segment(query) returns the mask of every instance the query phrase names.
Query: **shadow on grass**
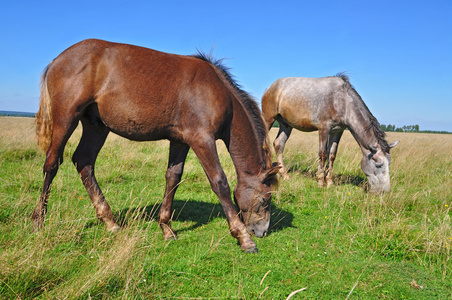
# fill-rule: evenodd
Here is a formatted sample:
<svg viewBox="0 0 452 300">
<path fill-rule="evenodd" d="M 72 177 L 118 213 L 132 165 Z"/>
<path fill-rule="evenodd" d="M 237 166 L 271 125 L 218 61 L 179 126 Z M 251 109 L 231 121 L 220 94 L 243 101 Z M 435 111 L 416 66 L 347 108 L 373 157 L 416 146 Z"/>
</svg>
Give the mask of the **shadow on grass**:
<svg viewBox="0 0 452 300">
<path fill-rule="evenodd" d="M 337 174 L 337 175 L 333 173 L 333 181 L 335 185 L 343 185 L 350 184 L 359 187 L 365 187 L 367 182 L 366 178 L 358 175 L 346 174 Z M 305 177 L 311 179 L 316 180 L 316 172 L 310 168 L 302 166 L 298 164 L 294 164 L 288 168 L 289 177 L 291 173 L 293 174 L 300 173 Z"/>
<path fill-rule="evenodd" d="M 172 208 L 174 221 L 187 222 L 194 223 L 189 226 L 180 229 L 175 233 L 193 230 L 210 222 L 214 219 L 219 218 L 226 219 L 220 203 L 208 203 L 191 200 L 174 200 Z M 158 221 L 158 215 L 161 202 L 145 207 L 126 208 L 115 214 L 115 218 L 121 227 L 128 225 L 135 220 Z M 293 214 L 289 212 L 280 209 L 274 204 L 272 204 L 271 217 L 270 223 L 269 236 L 273 232 L 282 230 L 288 227 L 293 227 L 292 223 L 293 219 Z"/>
</svg>

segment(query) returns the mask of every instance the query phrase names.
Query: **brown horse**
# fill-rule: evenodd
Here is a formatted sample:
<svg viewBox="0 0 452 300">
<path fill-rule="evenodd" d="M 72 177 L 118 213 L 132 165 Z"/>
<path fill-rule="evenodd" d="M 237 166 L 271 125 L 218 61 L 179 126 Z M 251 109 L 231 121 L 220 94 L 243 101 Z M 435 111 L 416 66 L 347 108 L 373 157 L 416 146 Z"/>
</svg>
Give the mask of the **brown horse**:
<svg viewBox="0 0 452 300">
<path fill-rule="evenodd" d="M 360 96 L 350 83 L 347 75 L 341 73 L 333 77 L 315 78 L 305 78 L 299 77 L 278 79 L 265 92 L 262 99 L 262 108 L 264 117 L 269 129 L 276 119 L 280 126 L 279 131 L 274 143 L 278 161 L 282 167 L 280 171 L 284 178 L 288 178 L 282 155 L 285 144 L 293 128 L 303 131 L 319 131 L 319 164 L 317 175 L 319 186 L 324 186 L 326 180 L 328 186 L 332 185 L 332 170 L 337 151 L 337 147 L 344 130 L 348 128 L 361 148 L 363 155 L 361 166 L 368 179 L 372 192 L 387 192 L 390 188 L 389 166 L 391 159 L 389 154 L 390 148 L 394 147 L 398 142 L 388 144 L 377 120 L 371 113 Z M 328 163 L 325 169 L 325 163 L 328 158 Z"/>
<path fill-rule="evenodd" d="M 42 77 L 40 108 L 37 115 L 37 126 L 38 144 L 47 152 L 43 169 L 45 177 L 41 196 L 32 217 L 36 227 L 41 227 L 45 219 L 51 184 L 63 159 L 63 153 L 66 143 L 80 121 L 83 127 L 82 137 L 72 159 L 95 208 L 98 218 L 106 224 L 108 230 L 115 231 L 119 228 L 95 178 L 94 169 L 96 158 L 110 131 L 129 139 L 139 141 L 170 139 L 169 159 L 164 197 L 159 214 L 159 222 L 165 239 L 176 239 L 170 224 L 172 204 L 176 190 L 181 180 L 185 160 L 190 146 L 196 154 L 209 180 L 212 189 L 219 198 L 226 216 L 232 236 L 238 240 L 243 251 L 257 252 L 256 245 L 249 234 L 264 237 L 268 229 L 270 216 L 271 186 L 280 167 L 272 167 L 267 138 L 267 130 L 257 105 L 253 99 L 237 85 L 221 62 L 201 54 L 190 56 L 174 55 L 136 46 L 91 39 L 74 45 L 63 52 L 49 64 Z M 219 163 L 215 139 L 222 139 L 227 146 L 236 169 L 238 182 L 234 191 L 235 201 L 240 211 L 240 218 L 232 201 L 228 181 Z"/>
</svg>

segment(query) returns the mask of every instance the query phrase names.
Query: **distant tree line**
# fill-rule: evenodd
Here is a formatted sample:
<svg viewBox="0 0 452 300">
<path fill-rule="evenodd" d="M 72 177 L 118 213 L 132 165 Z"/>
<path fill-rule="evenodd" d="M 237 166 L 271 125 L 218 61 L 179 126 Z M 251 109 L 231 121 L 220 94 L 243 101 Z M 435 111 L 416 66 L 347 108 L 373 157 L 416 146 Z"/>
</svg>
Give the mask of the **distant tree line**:
<svg viewBox="0 0 452 300">
<path fill-rule="evenodd" d="M 397 127 L 394 125 L 389 124 L 389 125 L 382 124 L 380 125 L 382 130 L 388 132 L 419 132 L 419 125 L 405 125 L 401 127 Z"/>
<path fill-rule="evenodd" d="M 413 132 L 432 133 L 451 134 L 451 132 L 445 131 L 444 131 L 421 130 L 419 129 L 419 125 L 405 125 L 401 127 L 397 127 L 394 125 L 388 124 L 390 125 L 381 124 L 381 129 L 386 132 Z"/>
<path fill-rule="evenodd" d="M 35 113 L 24 112 L 6 111 L 0 111 L 0 116 L 5 116 L 22 117 L 35 117 Z"/>
<path fill-rule="evenodd" d="M 405 125 L 401 127 L 397 127 L 394 125 L 388 124 L 390 125 L 381 124 L 381 129 L 386 132 L 404 132 L 425 133 L 433 133 L 448 134 L 452 134 L 452 132 L 444 131 L 423 130 L 420 130 L 420 129 L 418 124 L 414 125 Z M 275 121 L 272 126 L 273 127 L 279 127 L 278 121 Z"/>
</svg>

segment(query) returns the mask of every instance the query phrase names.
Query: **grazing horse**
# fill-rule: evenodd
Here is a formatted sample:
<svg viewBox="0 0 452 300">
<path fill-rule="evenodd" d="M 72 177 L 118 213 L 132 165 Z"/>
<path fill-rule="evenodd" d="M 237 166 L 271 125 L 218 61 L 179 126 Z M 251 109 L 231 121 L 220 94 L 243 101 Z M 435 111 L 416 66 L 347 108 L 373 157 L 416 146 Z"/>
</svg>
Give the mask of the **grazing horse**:
<svg viewBox="0 0 452 300">
<path fill-rule="evenodd" d="M 96 158 L 110 131 L 129 139 L 139 141 L 170 139 L 169 157 L 164 197 L 159 214 L 159 222 L 165 239 L 176 239 L 170 223 L 173 198 L 181 179 L 187 152 L 192 148 L 206 173 L 212 189 L 219 198 L 227 219 L 232 236 L 237 239 L 245 252 L 257 252 L 257 247 L 250 234 L 260 237 L 267 235 L 270 217 L 271 186 L 275 182 L 279 167 L 272 167 L 266 127 L 256 102 L 235 82 L 225 66 L 221 62 L 201 53 L 193 56 L 184 56 L 165 53 L 137 46 L 91 39 L 77 43 L 64 51 L 48 65 L 42 76 L 40 106 L 37 116 L 37 127 L 38 143 L 46 152 L 43 189 L 32 218 L 36 227 L 41 227 L 45 219 L 51 184 L 63 159 L 63 153 L 66 143 L 80 121 L 83 128 L 82 137 L 72 159 L 77 170 L 95 208 L 98 219 L 104 222 L 108 231 L 115 231 L 119 228 L 95 178 L 94 169 Z M 234 199 L 240 211 L 239 215 L 232 201 L 228 181 L 221 167 L 215 143 L 216 139 L 222 139 L 228 148 L 237 173 L 237 185 L 234 191 Z"/>
<path fill-rule="evenodd" d="M 282 167 L 280 171 L 283 178 L 288 178 L 287 171 L 284 165 L 282 156 L 285 144 L 293 128 L 307 132 L 319 130 L 319 167 L 316 175 L 320 187 L 324 186 L 326 181 L 328 186 L 332 185 L 332 171 L 338 145 L 344 130 L 348 128 L 361 148 L 363 155 L 361 166 L 369 181 L 372 192 L 387 192 L 390 188 L 389 165 L 391 161 L 389 152 L 399 141 L 389 144 L 385 139 L 385 133 L 381 130 L 380 125 L 376 119 L 371 113 L 360 96 L 351 84 L 347 75 L 340 73 L 335 76 L 320 78 L 306 78 L 298 77 L 278 79 L 266 90 L 262 98 L 262 107 L 264 118 L 269 130 L 276 119 L 280 126 L 274 145 L 278 161 Z M 328 163 L 325 169 L 325 163 L 328 159 Z"/>
</svg>

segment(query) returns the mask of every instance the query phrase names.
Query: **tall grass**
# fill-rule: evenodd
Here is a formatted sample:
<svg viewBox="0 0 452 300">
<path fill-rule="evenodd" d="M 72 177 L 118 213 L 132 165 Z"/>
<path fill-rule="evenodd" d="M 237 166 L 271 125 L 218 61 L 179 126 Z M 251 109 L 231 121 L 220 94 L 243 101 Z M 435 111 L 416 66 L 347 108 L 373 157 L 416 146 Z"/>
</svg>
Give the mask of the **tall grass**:
<svg viewBox="0 0 452 300">
<path fill-rule="evenodd" d="M 172 243 L 164 241 L 156 219 L 163 194 L 169 142 L 136 143 L 111 135 L 100 153 L 96 167 L 97 179 L 123 230 L 115 234 L 107 233 L 104 225 L 97 220 L 88 196 L 71 161 L 71 156 L 78 142 L 79 130 L 69 141 L 62 164 L 53 184 L 45 227 L 33 233 L 30 217 L 42 188 L 42 166 L 45 156 L 36 149 L 32 118 L 5 118 L 0 119 L 0 299 L 286 299 L 290 293 L 306 287 L 290 299 L 318 298 L 329 299 L 379 298 L 388 299 L 444 299 L 452 297 L 450 248 L 452 243 L 451 216 L 452 135 L 389 133 L 388 140 L 402 140 L 392 151 L 391 178 L 392 189 L 388 194 L 377 196 L 363 191 L 367 181 L 360 168 L 361 153 L 356 143 L 347 131 L 342 138 L 335 166 L 335 186 L 328 189 L 318 189 L 316 181 L 318 133 L 302 133 L 294 131 L 286 146 L 285 157 L 291 179 L 280 183 L 273 200 L 271 228 L 268 238 L 255 239 L 260 251 L 258 255 L 245 255 L 230 234 L 218 200 L 211 190 L 198 161 L 191 151 L 188 156 L 183 180 L 174 203 L 173 226 L 180 238 Z M 219 142 L 221 162 L 233 188 L 236 180 L 233 166 L 225 147 Z M 274 128 L 271 133 L 272 140 L 276 133 Z"/>
</svg>

